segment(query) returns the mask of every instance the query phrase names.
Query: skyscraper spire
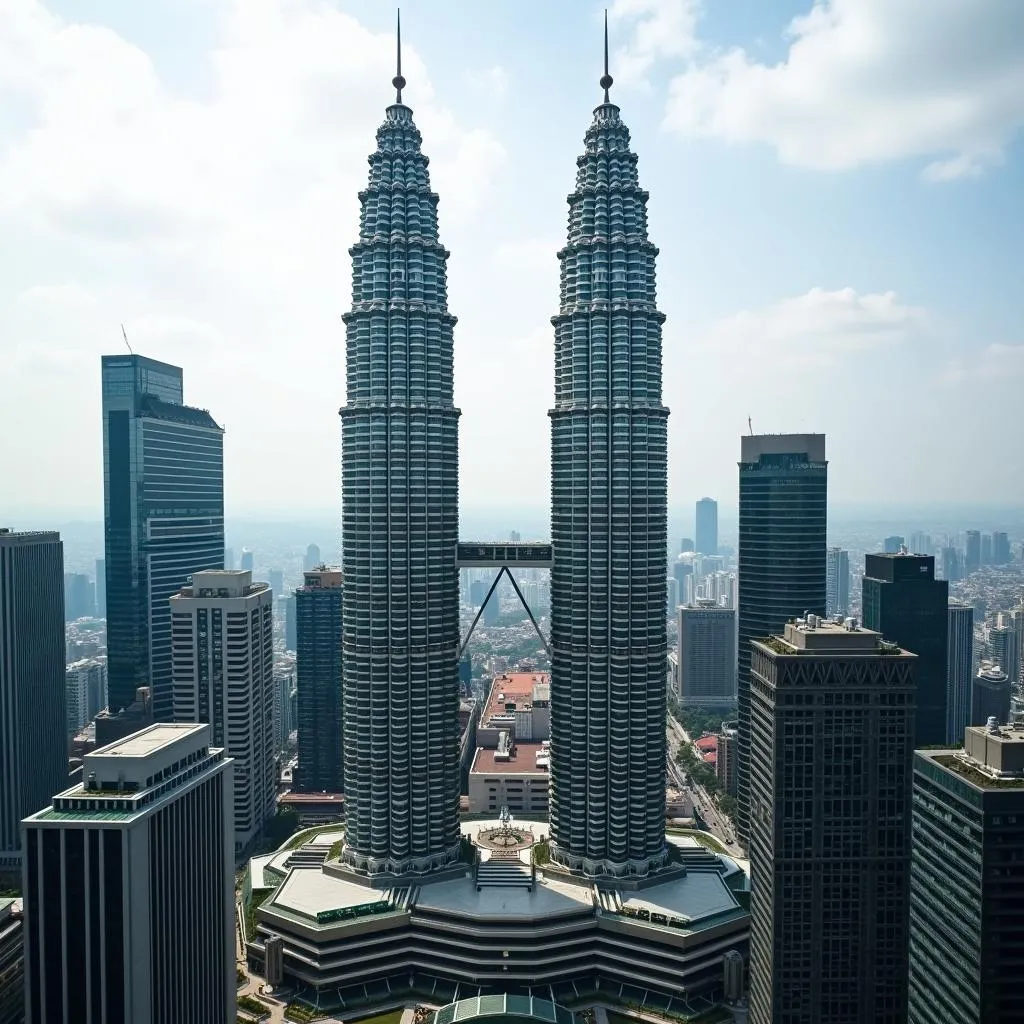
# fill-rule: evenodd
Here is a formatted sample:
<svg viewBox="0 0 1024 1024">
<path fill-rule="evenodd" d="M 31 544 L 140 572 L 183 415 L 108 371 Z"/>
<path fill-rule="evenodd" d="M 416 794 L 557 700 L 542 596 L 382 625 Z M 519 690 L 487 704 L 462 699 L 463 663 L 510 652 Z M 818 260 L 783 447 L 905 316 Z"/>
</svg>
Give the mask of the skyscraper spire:
<svg viewBox="0 0 1024 1024">
<path fill-rule="evenodd" d="M 346 315 L 346 403 L 342 410 L 342 559 L 344 575 L 343 676 L 346 833 L 342 861 L 351 870 L 373 877 L 427 874 L 456 860 L 459 854 L 459 782 L 458 687 L 459 607 L 456 553 L 458 534 L 458 411 L 453 402 L 453 317 L 447 309 L 446 261 L 449 254 L 438 239 L 437 194 L 431 190 L 428 164 L 410 108 L 403 104 L 399 48 L 396 101 L 387 107 L 361 199 L 360 237 L 352 247 L 352 307 Z"/>
<path fill-rule="evenodd" d="M 601 80 L 606 99 L 594 111 L 570 196 L 568 242 L 558 254 L 561 262 L 560 311 L 555 317 L 555 403 L 551 413 L 551 533 L 554 555 L 551 577 L 551 859 L 569 870 L 592 876 L 646 876 L 667 864 L 664 809 L 666 681 L 667 411 L 662 400 L 662 314 L 656 307 L 656 248 L 647 237 L 647 192 L 641 189 L 628 131 L 607 94 L 612 82 L 607 70 Z"/>
<path fill-rule="evenodd" d="M 605 8 L 604 17 L 604 74 L 598 83 L 604 91 L 604 98 L 603 102 L 606 104 L 610 103 L 609 90 L 613 83 L 613 79 L 609 72 L 608 22 L 608 13 Z"/>
<path fill-rule="evenodd" d="M 400 9 L 397 9 L 397 44 L 396 48 L 397 66 L 396 76 L 392 80 L 392 84 L 396 90 L 396 104 L 402 104 L 402 90 L 406 84 L 406 79 L 402 76 L 401 57 L 401 32 Z M 606 56 L 606 66 L 607 64 L 607 54 Z"/>
</svg>

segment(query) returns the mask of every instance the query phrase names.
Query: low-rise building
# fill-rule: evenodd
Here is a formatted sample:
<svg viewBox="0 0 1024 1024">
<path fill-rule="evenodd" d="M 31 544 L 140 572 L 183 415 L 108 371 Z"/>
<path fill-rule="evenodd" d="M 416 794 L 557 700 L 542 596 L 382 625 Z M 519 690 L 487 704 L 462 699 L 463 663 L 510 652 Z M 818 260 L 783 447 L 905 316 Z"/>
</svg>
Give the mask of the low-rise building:
<svg viewBox="0 0 1024 1024">
<path fill-rule="evenodd" d="M 492 813 L 497 815 L 504 806 L 514 815 L 545 815 L 548 809 L 549 769 L 550 754 L 547 742 L 518 742 L 506 731 L 495 749 L 478 747 L 469 776 L 469 813 Z"/>
<path fill-rule="evenodd" d="M 9 899 L 0 899 L 0 1024 L 19 1024 L 25 1019 L 23 921 L 22 905 L 21 900 Z"/>
</svg>

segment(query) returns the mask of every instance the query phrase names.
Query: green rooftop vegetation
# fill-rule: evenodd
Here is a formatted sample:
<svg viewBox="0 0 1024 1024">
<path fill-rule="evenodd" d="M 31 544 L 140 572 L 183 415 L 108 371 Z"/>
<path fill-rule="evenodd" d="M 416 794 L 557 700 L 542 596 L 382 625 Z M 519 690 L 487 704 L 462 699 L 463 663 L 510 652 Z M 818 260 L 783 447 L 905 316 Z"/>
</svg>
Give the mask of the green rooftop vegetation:
<svg viewBox="0 0 1024 1024">
<path fill-rule="evenodd" d="M 1024 779 L 1000 779 L 994 778 L 980 771 L 957 756 L 952 754 L 934 756 L 934 761 L 966 779 L 973 784 L 981 788 L 1000 789 L 1024 789 Z"/>
</svg>

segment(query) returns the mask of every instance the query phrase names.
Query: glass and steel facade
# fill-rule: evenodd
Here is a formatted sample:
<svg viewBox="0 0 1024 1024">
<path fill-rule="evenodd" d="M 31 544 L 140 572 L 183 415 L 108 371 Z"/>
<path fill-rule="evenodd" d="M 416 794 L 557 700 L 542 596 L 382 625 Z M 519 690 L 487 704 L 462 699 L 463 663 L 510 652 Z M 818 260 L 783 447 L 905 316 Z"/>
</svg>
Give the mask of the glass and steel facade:
<svg viewBox="0 0 1024 1024">
<path fill-rule="evenodd" d="M 343 637 L 344 765 L 347 822 L 344 861 L 353 870 L 373 875 L 423 873 L 456 860 L 459 851 L 458 618 L 458 411 L 453 404 L 453 316 L 447 311 L 446 251 L 438 240 L 437 194 L 431 191 L 426 157 L 410 110 L 398 97 L 379 128 L 366 189 L 361 194 L 360 238 L 352 248 L 352 309 L 345 315 L 347 398 L 342 411 L 342 556 L 345 590 Z"/>
<path fill-rule="evenodd" d="M 662 313 L 656 308 L 656 248 L 647 238 L 647 192 L 641 189 L 628 129 L 606 94 L 587 132 L 569 205 L 567 245 L 560 251 L 560 311 L 552 320 L 555 334 L 555 405 L 551 411 L 552 449 L 551 697 L 552 701 L 551 822 L 552 859 L 564 867 L 590 875 L 643 875 L 665 863 L 664 821 L 666 680 L 667 410 L 662 401 Z"/>
<path fill-rule="evenodd" d="M 151 686 L 155 719 L 169 721 L 172 714 L 169 599 L 195 572 L 223 567 L 224 549 L 223 489 L 223 431 L 208 412 L 182 405 L 182 369 L 137 355 L 102 356 L 105 547 L 108 660 L 108 705 L 113 712 L 133 704 L 137 687 Z"/>
<path fill-rule="evenodd" d="M 344 787 L 342 748 L 342 666 L 343 584 L 341 571 L 322 569 L 305 572 L 303 586 L 296 591 L 297 645 L 296 675 L 298 763 L 298 790 L 305 793 L 341 792 Z"/>
<path fill-rule="evenodd" d="M 59 535 L 54 532 L 14 532 L 0 528 L 0 872 L 16 870 L 20 862 L 20 819 L 47 805 L 54 792 L 66 784 L 68 768 L 67 762 L 63 550 Z"/>
<path fill-rule="evenodd" d="M 967 766 L 955 750 L 917 750 L 914 755 L 913 796 L 913 836 L 910 899 L 909 1024 L 1008 1024 L 1024 1020 L 1024 889 L 1021 881 L 1024 852 L 1024 778 L 997 780 Z"/>
<path fill-rule="evenodd" d="M 824 435 L 743 435 L 739 468 L 739 534 L 737 598 L 738 665 L 737 834 L 744 844 L 748 836 L 750 760 L 750 682 L 751 640 L 781 634 L 787 621 L 810 612 L 823 616 L 826 605 L 826 557 L 827 467 Z"/>
</svg>

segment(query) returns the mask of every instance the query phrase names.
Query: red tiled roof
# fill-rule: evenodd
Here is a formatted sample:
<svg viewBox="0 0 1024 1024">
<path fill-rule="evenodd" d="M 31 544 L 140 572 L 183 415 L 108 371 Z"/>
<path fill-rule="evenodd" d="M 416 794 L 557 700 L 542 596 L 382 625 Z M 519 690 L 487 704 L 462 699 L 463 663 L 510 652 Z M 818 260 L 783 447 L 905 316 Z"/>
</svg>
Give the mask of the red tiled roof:
<svg viewBox="0 0 1024 1024">
<path fill-rule="evenodd" d="M 481 721 L 485 727 L 493 714 L 505 714 L 505 704 L 514 702 L 518 705 L 532 705 L 533 687 L 539 683 L 550 684 L 550 675 L 539 672 L 514 672 L 498 676 L 493 680 Z M 504 696 L 499 700 L 499 694 Z"/>
</svg>

